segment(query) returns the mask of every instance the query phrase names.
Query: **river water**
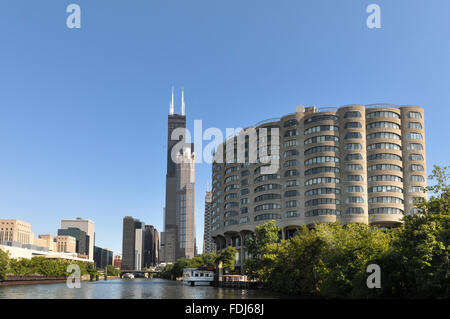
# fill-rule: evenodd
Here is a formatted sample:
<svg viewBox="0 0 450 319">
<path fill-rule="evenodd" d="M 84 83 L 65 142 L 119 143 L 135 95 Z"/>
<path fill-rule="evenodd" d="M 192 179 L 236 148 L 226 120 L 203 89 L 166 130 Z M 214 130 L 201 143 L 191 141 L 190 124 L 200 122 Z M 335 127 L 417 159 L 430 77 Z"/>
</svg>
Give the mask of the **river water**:
<svg viewBox="0 0 450 319">
<path fill-rule="evenodd" d="M 68 288 L 65 283 L 46 284 L 11 286 L 6 286 L 0 287 L 0 299 L 12 298 L 17 299 L 108 299 L 187 299 L 242 299 L 251 298 L 255 299 L 276 298 L 280 298 L 275 294 L 265 290 L 243 289 L 221 288 L 206 286 L 197 286 L 193 287 L 185 285 L 178 281 L 172 281 L 161 279 L 149 279 L 137 278 L 132 280 L 126 279 L 121 279 L 104 281 L 86 282 L 81 282 L 81 288 Z"/>
</svg>

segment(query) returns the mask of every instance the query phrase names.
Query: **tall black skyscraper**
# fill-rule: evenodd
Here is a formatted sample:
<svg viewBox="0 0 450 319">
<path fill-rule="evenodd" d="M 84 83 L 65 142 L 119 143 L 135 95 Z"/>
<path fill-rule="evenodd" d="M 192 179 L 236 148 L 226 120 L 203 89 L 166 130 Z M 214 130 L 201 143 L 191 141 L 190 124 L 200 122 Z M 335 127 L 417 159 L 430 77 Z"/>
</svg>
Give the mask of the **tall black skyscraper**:
<svg viewBox="0 0 450 319">
<path fill-rule="evenodd" d="M 127 270 L 141 270 L 143 262 L 143 258 L 144 242 L 143 237 L 145 224 L 137 219 L 130 216 L 126 216 L 123 220 L 123 230 L 122 253 L 122 269 Z"/>
<path fill-rule="evenodd" d="M 174 148 L 185 136 L 186 124 L 184 93 L 182 93 L 182 97 L 181 114 L 174 114 L 174 96 L 172 91 L 172 100 L 168 120 L 168 137 L 166 185 L 166 193 L 164 214 L 164 233 L 162 234 L 161 253 L 162 251 L 161 261 L 166 262 L 174 262 L 181 257 L 192 257 L 194 251 L 193 247 L 195 240 L 194 208 L 193 204 L 195 180 L 195 163 L 193 160 L 193 144 L 183 144 L 183 146 L 175 156 L 180 156 L 181 164 L 175 163 L 172 157 L 172 152 Z"/>
</svg>

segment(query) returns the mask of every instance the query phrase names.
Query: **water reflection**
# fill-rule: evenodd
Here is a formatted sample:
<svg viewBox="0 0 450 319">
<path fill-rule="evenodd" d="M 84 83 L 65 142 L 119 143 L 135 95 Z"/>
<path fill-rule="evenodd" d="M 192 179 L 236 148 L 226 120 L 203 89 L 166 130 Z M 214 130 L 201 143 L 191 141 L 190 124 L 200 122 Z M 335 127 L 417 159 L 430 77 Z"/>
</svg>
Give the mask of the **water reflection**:
<svg viewBox="0 0 450 319">
<path fill-rule="evenodd" d="M 45 299 L 49 298 L 72 299 L 162 299 L 168 298 L 173 299 L 199 299 L 210 298 L 214 299 L 265 298 L 277 298 L 280 297 L 270 292 L 260 290 L 240 289 L 218 288 L 206 286 L 202 286 L 192 287 L 184 285 L 180 282 L 171 281 L 160 279 L 140 279 L 128 280 L 124 279 L 122 280 L 115 280 L 92 282 L 82 282 L 80 289 L 71 289 L 67 287 L 65 283 L 38 285 L 10 286 L 0 287 L 0 298 L 8 298 L 19 299 L 23 298 L 32 299 Z"/>
</svg>

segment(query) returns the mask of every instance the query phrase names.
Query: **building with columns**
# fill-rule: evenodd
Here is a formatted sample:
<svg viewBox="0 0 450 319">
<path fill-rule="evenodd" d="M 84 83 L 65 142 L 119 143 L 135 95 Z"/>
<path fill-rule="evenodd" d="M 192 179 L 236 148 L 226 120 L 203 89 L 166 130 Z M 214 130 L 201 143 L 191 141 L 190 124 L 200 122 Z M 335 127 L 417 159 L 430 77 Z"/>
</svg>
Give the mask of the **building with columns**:
<svg viewBox="0 0 450 319">
<path fill-rule="evenodd" d="M 319 110 L 315 107 L 297 107 L 296 112 L 261 122 L 242 131 L 241 138 L 245 160 L 238 161 L 239 137 L 232 137 L 217 148 L 212 170 L 212 192 L 211 235 L 219 251 L 230 244 L 239 250 L 236 267 L 242 270 L 246 256 L 245 239 L 251 236 L 256 226 L 273 219 L 281 229 L 280 236 L 285 239 L 295 235 L 297 228 L 303 224 L 313 228 L 316 223 L 339 221 L 344 224 L 355 222 L 390 227 L 401 225 L 404 214 L 413 214 L 417 212 L 414 201 L 427 197 L 423 190 L 427 183 L 425 145 L 424 109 L 417 106 L 399 106 L 383 104 L 370 105 L 349 105 L 334 109 L 327 108 Z M 277 168 L 267 173 L 267 159 L 277 163 Z M 257 133 L 257 143 L 251 143 L 249 134 L 254 128 Z M 231 145 L 231 150 L 221 151 L 220 146 Z M 257 153 L 257 161 L 250 161 L 251 155 Z M 268 133 L 265 138 L 261 128 L 266 128 Z"/>
</svg>

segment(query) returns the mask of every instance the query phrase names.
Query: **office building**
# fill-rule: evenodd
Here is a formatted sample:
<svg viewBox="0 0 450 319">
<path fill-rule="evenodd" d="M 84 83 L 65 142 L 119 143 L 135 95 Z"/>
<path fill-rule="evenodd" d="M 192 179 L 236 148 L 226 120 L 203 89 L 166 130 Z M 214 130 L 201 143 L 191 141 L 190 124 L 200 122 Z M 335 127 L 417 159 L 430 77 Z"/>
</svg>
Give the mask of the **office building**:
<svg viewBox="0 0 450 319">
<path fill-rule="evenodd" d="M 167 160 L 166 185 L 166 193 L 164 213 L 164 233 L 161 248 L 162 255 L 160 257 L 161 261 L 168 263 L 173 262 L 182 257 L 190 257 L 194 255 L 195 235 L 195 231 L 193 227 L 195 224 L 194 199 L 195 191 L 195 161 L 193 144 L 183 142 L 182 146 L 175 158 L 172 158 L 172 150 L 179 142 L 185 140 L 179 136 L 185 135 L 186 127 L 184 92 L 182 91 L 181 114 L 174 114 L 174 97 L 172 88 L 172 100 L 170 107 L 168 118 L 168 137 Z M 174 139 L 171 138 L 174 132 Z"/>
<path fill-rule="evenodd" d="M 58 229 L 57 235 L 62 235 L 71 236 L 76 239 L 76 252 L 81 255 L 86 256 L 90 255 L 88 249 L 90 244 L 89 241 L 89 237 L 86 233 L 86 232 L 81 230 L 81 229 L 73 227 L 70 227 L 66 229 Z"/>
<path fill-rule="evenodd" d="M 75 238 L 71 236 L 62 235 L 56 237 L 56 241 L 57 249 L 58 252 L 67 253 L 76 253 L 76 238 Z"/>
<path fill-rule="evenodd" d="M 298 226 L 305 225 L 313 228 L 315 223 L 339 221 L 344 224 L 355 222 L 391 227 L 401 225 L 404 214 L 414 214 L 417 210 L 413 202 L 427 196 L 423 191 L 427 182 L 425 148 L 424 110 L 416 106 L 397 106 L 382 104 L 372 105 L 350 105 L 334 109 L 319 110 L 315 107 L 298 107 L 295 113 L 285 115 L 279 119 L 271 119 L 244 130 L 240 137 L 232 137 L 224 143 L 232 146 L 230 150 L 217 148 L 212 170 L 212 236 L 219 251 L 230 244 L 238 249 L 237 268 L 242 266 L 246 257 L 245 239 L 252 234 L 256 226 L 273 219 L 281 229 L 281 238 L 288 238 L 294 235 Z M 258 132 L 257 143 L 250 142 L 250 136 L 244 136 L 254 129 Z M 244 160 L 237 163 L 236 154 L 241 146 L 245 149 Z M 276 170 L 267 174 L 267 161 L 273 161 L 278 165 Z M 256 150 L 258 161 L 249 160 Z M 266 128 L 268 134 L 265 138 L 262 128 Z M 246 142 L 239 145 L 238 140 Z"/>
<path fill-rule="evenodd" d="M 123 220 L 123 231 L 122 254 L 122 269 L 129 270 L 141 270 L 143 262 L 143 258 L 144 244 L 143 236 L 145 225 L 143 222 L 130 216 L 126 216 Z"/>
<path fill-rule="evenodd" d="M 159 234 L 155 227 L 146 224 L 144 232 L 144 241 L 143 264 L 143 268 L 148 268 L 156 266 L 158 264 L 159 252 Z"/>
<path fill-rule="evenodd" d="M 77 228 L 81 230 L 86 233 L 86 242 L 88 242 L 87 253 L 89 260 L 93 260 L 94 256 L 95 229 L 95 227 L 94 222 L 93 222 L 89 220 L 85 220 L 80 218 L 76 218 L 75 220 L 61 220 L 61 229 Z"/>
<path fill-rule="evenodd" d="M 102 248 L 100 247 L 94 246 L 94 263 L 97 269 L 104 269 L 109 265 L 113 265 L 113 253 L 111 250 Z"/>
<path fill-rule="evenodd" d="M 205 202 L 204 223 L 204 232 L 203 249 L 203 253 L 209 253 L 215 251 L 214 243 L 212 239 L 211 233 L 212 209 L 212 191 L 208 190 L 207 189 L 205 196 Z"/>
</svg>

